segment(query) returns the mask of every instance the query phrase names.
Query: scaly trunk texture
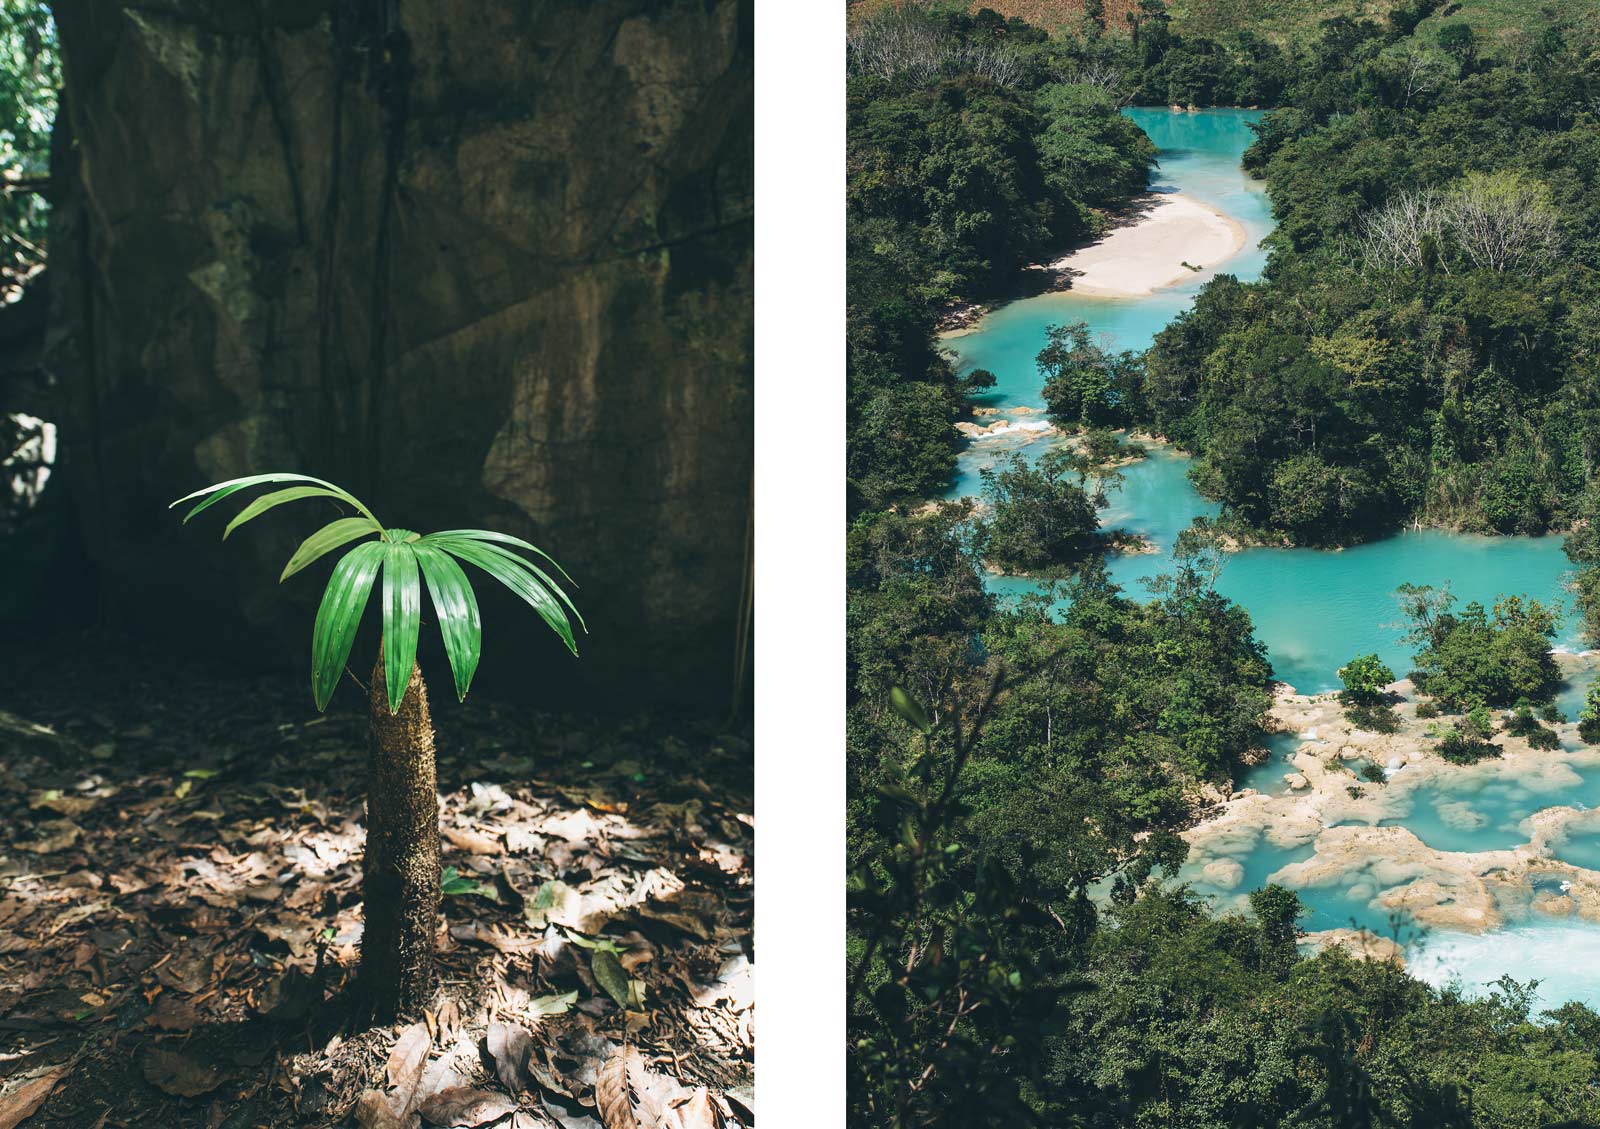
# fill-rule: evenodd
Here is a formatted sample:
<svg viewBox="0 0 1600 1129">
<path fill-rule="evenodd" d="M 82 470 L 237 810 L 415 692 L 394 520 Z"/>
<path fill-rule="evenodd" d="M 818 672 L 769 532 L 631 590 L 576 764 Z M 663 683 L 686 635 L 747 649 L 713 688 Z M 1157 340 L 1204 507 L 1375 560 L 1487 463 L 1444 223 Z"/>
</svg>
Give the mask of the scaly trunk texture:
<svg viewBox="0 0 1600 1129">
<path fill-rule="evenodd" d="M 371 678 L 367 841 L 364 868 L 365 925 L 359 979 L 374 1021 L 383 1022 L 418 1014 L 431 997 L 436 925 L 441 895 L 440 845 L 434 738 L 421 670 L 415 666 L 398 713 L 389 712 L 384 664 L 381 652 Z"/>
</svg>

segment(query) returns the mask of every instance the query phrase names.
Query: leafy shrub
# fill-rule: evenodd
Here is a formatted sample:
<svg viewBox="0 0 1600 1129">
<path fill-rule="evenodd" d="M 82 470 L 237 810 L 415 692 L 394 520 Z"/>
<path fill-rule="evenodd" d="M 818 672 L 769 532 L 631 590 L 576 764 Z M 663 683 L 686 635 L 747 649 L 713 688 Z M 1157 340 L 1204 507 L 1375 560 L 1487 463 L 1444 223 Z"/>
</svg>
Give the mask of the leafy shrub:
<svg viewBox="0 0 1600 1129">
<path fill-rule="evenodd" d="M 1472 764 L 1489 757 L 1497 757 L 1501 755 L 1499 747 L 1487 741 L 1487 735 L 1468 717 L 1453 725 L 1431 729 L 1429 735 L 1438 741 L 1436 749 L 1448 762 L 1461 765 Z"/>
<path fill-rule="evenodd" d="M 1372 783 L 1382 784 L 1386 782 L 1387 776 L 1383 767 L 1374 763 L 1363 764 L 1359 774 L 1362 779 Z"/>
<path fill-rule="evenodd" d="M 1439 717 L 1441 713 L 1439 706 L 1431 700 L 1418 701 L 1415 712 L 1417 719 L 1430 719 Z"/>
<path fill-rule="evenodd" d="M 1422 646 L 1417 656 L 1421 677 L 1418 685 L 1442 705 L 1458 709 L 1474 704 L 1505 708 L 1521 701 L 1544 702 L 1552 698 L 1560 684 L 1560 672 L 1550 654 L 1550 641 L 1556 633 L 1556 609 L 1519 596 L 1503 596 L 1495 602 L 1492 614 L 1475 601 L 1457 615 L 1449 610 L 1454 601 L 1448 592 L 1410 586 L 1405 611 L 1414 624 L 1409 637 Z M 1421 595 L 1432 597 L 1424 607 Z"/>
<path fill-rule="evenodd" d="M 1530 747 L 1541 750 L 1557 750 L 1560 746 L 1559 736 L 1552 730 L 1542 727 L 1527 736 Z"/>
<path fill-rule="evenodd" d="M 1586 691 L 1585 701 L 1579 716 L 1579 736 L 1587 744 L 1600 744 L 1600 679 L 1597 679 Z"/>
<path fill-rule="evenodd" d="M 1360 705 L 1347 708 L 1344 712 L 1345 719 L 1359 729 L 1387 734 L 1397 733 L 1400 725 L 1400 719 L 1393 709 L 1382 705 Z"/>
<path fill-rule="evenodd" d="M 1083 453 L 1090 462 L 1097 465 L 1103 465 L 1131 457 L 1136 458 L 1143 457 L 1145 450 L 1141 445 L 1124 442 L 1118 435 L 1106 428 L 1092 428 L 1083 433 Z"/>
<path fill-rule="evenodd" d="M 1542 728 L 1531 709 L 1526 703 L 1521 703 L 1509 716 L 1505 725 L 1505 732 L 1509 735 L 1521 737 L 1527 737 Z"/>
<path fill-rule="evenodd" d="M 982 470 L 983 494 L 988 512 L 979 524 L 980 535 L 986 544 L 986 558 L 1007 571 L 1032 572 L 1072 565 L 1092 548 L 1099 525 L 1097 508 L 1105 503 L 1102 480 L 1091 478 L 1087 461 L 1071 451 L 1060 449 L 1049 451 L 1032 467 L 1018 454 L 1007 462 Z"/>
<path fill-rule="evenodd" d="M 1353 658 L 1337 672 L 1344 685 L 1341 698 L 1345 703 L 1355 705 L 1372 705 L 1382 700 L 1385 686 L 1395 680 L 1394 671 L 1380 660 L 1378 655 L 1374 653 Z"/>
</svg>

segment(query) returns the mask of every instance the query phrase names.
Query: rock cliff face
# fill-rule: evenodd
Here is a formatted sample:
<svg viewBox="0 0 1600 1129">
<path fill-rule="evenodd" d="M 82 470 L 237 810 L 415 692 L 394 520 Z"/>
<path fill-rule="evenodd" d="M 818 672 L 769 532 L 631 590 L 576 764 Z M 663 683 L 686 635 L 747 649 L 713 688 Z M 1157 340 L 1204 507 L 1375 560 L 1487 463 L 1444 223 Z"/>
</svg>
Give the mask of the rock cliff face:
<svg viewBox="0 0 1600 1129">
<path fill-rule="evenodd" d="M 165 633 L 183 646 L 241 651 L 241 637 L 263 639 L 272 662 L 302 659 L 318 578 L 276 587 L 282 560 L 320 515 L 288 507 L 221 547 L 216 522 L 178 534 L 166 502 L 210 481 L 266 469 L 294 469 L 348 484 L 389 524 L 419 529 L 485 525 L 530 538 L 569 567 L 592 632 L 577 665 L 530 613 L 478 586 L 485 603 L 485 674 L 557 691 L 725 707 L 732 691 L 747 542 L 752 453 L 752 70 L 749 5 L 731 0 L 364 0 L 144 0 L 135 4 L 64 0 L 55 5 L 68 84 L 56 139 L 49 362 L 62 394 L 63 461 L 110 614 Z"/>
</svg>

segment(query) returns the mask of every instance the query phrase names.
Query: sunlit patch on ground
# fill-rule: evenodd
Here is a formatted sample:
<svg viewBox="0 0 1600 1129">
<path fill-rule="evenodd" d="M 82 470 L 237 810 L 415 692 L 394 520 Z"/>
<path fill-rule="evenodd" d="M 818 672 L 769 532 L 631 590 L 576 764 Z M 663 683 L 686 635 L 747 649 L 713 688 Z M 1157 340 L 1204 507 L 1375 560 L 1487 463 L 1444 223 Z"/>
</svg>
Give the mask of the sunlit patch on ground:
<svg viewBox="0 0 1600 1129">
<path fill-rule="evenodd" d="M 315 714 L 301 680 L 143 682 L 138 663 L 106 663 L 103 640 L 58 656 L 7 655 L 0 719 L 0 1108 L 0 1119 L 37 1102 L 27 1126 L 411 1125 L 601 1126 L 607 1101 L 642 1102 L 688 1129 L 749 1123 L 753 1101 L 752 813 L 748 738 L 689 726 L 545 715 L 473 701 L 438 718 L 445 884 L 437 996 L 416 1025 L 364 1031 L 350 1021 L 349 995 L 359 956 L 365 717 L 354 713 Z"/>
</svg>

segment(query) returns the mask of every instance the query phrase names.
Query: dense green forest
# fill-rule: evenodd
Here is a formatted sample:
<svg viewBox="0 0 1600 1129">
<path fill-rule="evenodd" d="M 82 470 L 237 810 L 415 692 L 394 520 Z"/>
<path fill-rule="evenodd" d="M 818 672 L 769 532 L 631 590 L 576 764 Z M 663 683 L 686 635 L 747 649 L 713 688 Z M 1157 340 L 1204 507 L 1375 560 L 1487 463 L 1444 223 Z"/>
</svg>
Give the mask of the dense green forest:
<svg viewBox="0 0 1600 1129">
<path fill-rule="evenodd" d="M 0 5 L 0 169 L 6 170 L 0 178 L 0 302 L 16 301 L 24 283 L 42 271 L 47 209 L 42 195 L 35 190 L 48 178 L 49 141 L 61 79 L 53 22 L 43 5 L 10 3 Z"/>
<path fill-rule="evenodd" d="M 994 295 L 1011 283 L 1020 267 L 1103 227 L 1105 211 L 1143 189 L 1156 151 L 1147 136 L 1119 113 L 1123 93 L 1088 62 L 1032 28 L 987 14 L 931 17 L 912 9 L 888 12 L 858 28 L 852 40 L 848 104 L 848 357 L 849 481 L 853 511 L 933 493 L 947 480 L 955 464 L 955 431 L 970 382 L 959 380 L 932 338 L 942 312 L 954 301 Z"/>
<path fill-rule="evenodd" d="M 995 13 L 908 7 L 853 24 L 849 104 L 849 960 L 851 1124 L 862 1126 L 1538 1126 L 1600 1123 L 1600 1016 L 1579 1004 L 1536 1015 L 1529 989 L 1508 979 L 1481 1000 L 1427 986 L 1388 962 L 1298 951 L 1298 897 L 1274 885 L 1251 894 L 1249 914 L 1218 915 L 1170 881 L 1187 852 L 1179 832 L 1263 740 L 1273 669 L 1246 612 L 1214 591 L 1223 538 L 1204 523 L 1181 538 L 1169 573 L 1138 595 L 1109 584 L 1095 549 L 1097 481 L 1082 461 L 1004 462 L 987 475 L 984 500 L 921 505 L 949 483 L 964 396 L 991 378 L 952 370 L 934 332 L 953 303 L 1005 295 L 1021 266 L 1094 231 L 1149 165 L 1149 144 L 1106 123 L 1129 102 L 1271 105 L 1247 162 L 1266 182 L 1279 225 L 1263 282 L 1217 278 L 1145 355 L 1104 353 L 1069 325 L 1041 344 L 1041 381 L 1052 420 L 1070 427 L 1150 426 L 1194 452 L 1196 485 L 1223 503 L 1228 527 L 1310 544 L 1348 543 L 1413 520 L 1495 533 L 1570 528 L 1580 608 L 1600 608 L 1600 493 L 1589 485 L 1600 428 L 1595 342 L 1599 60 L 1587 29 L 1530 17 L 1528 35 L 1483 39 L 1441 3 L 1398 4 L 1378 19 L 1332 18 L 1291 43 L 1255 35 L 1248 6 L 1209 38 L 1178 33 L 1159 0 L 1143 0 L 1116 34 L 1089 23 L 1051 37 Z M 1495 754 L 1487 707 L 1524 704 L 1507 724 L 1533 732 L 1552 717 L 1551 611 L 1536 604 L 1452 607 L 1447 591 L 1406 589 L 1425 709 L 1464 712 L 1439 732 L 1440 752 L 1456 760 Z M 985 589 L 986 565 L 1058 577 L 1037 596 L 1002 606 Z M 1381 712 L 1382 665 L 1356 655 L 1345 670 L 1349 708 Z M 1064 166 L 1050 133 L 1093 159 Z"/>
</svg>

